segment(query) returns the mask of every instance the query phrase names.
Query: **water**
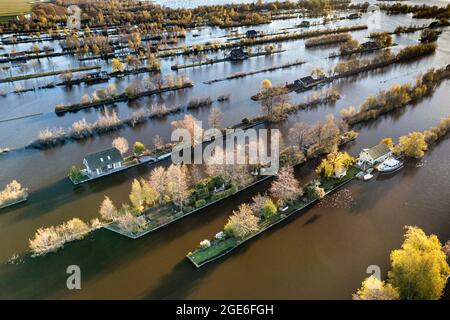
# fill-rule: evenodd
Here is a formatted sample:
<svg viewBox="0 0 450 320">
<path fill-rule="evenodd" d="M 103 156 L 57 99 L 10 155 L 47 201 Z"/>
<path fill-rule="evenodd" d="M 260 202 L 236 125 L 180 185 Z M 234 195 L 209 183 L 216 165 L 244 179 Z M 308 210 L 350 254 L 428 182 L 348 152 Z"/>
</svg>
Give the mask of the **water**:
<svg viewBox="0 0 450 320">
<path fill-rule="evenodd" d="M 114 137 L 123 136 L 130 141 L 141 140 L 149 146 L 156 133 L 170 139 L 170 122 L 183 117 L 182 112 L 164 119 L 79 142 L 72 142 L 47 151 L 27 150 L 22 149 L 0 156 L 0 187 L 15 178 L 31 189 L 28 202 L 0 211 L 0 298 L 276 298 L 299 299 L 305 298 L 348 299 L 366 275 L 365 270 L 370 264 L 380 265 L 384 276 L 388 269 L 390 251 L 401 244 L 404 225 L 417 225 L 429 233 L 436 233 L 442 242 L 450 238 L 449 211 L 450 188 L 449 163 L 450 142 L 445 138 L 426 154 L 423 166 L 409 165 L 394 175 L 349 184 L 345 193 L 353 199 L 350 205 L 342 202 L 346 197 L 336 197 L 333 204 L 315 206 L 246 244 L 225 258 L 198 270 L 183 257 L 203 239 L 209 238 L 222 228 L 233 209 L 270 185 L 265 183 L 138 240 L 130 240 L 105 230 L 98 231 L 83 240 L 69 244 L 57 253 L 38 258 L 26 257 L 28 241 L 39 227 L 57 224 L 77 216 L 86 221 L 97 216 L 98 206 L 106 193 L 117 205 L 127 200 L 132 179 L 147 175 L 154 166 L 142 166 L 75 188 L 65 177 L 70 165 L 80 165 L 84 154 L 110 146 Z M 195 82 L 194 88 L 157 97 L 141 99 L 130 104 L 120 103 L 115 107 L 120 117 L 128 115 L 139 107 L 162 101 L 169 105 L 186 104 L 191 97 L 209 95 L 214 98 L 222 94 L 231 94 L 231 101 L 224 104 L 215 103 L 225 114 L 225 125 L 230 125 L 260 113 L 259 105 L 248 98 L 256 93 L 262 80 L 268 78 L 275 84 L 291 81 L 307 74 L 315 66 L 328 68 L 340 60 L 326 58 L 336 48 L 305 49 L 303 41 L 283 42 L 284 53 L 268 57 L 253 58 L 238 64 L 226 63 L 186 70 L 187 75 Z M 35 138 L 38 132 L 47 127 L 62 127 L 66 129 L 75 121 L 84 118 L 93 122 L 99 110 L 87 110 L 58 117 L 52 112 L 57 103 L 75 102 L 83 95 L 107 84 L 93 86 L 75 86 L 71 89 L 61 88 L 0 97 L 0 120 L 35 113 L 45 113 L 40 116 L 0 123 L 0 147 L 21 148 Z M 278 126 L 285 132 L 294 121 L 303 121 L 311 124 L 323 119 L 328 112 L 339 116 L 339 110 L 350 105 L 358 106 L 367 96 L 398 82 L 414 81 L 418 72 L 450 63 L 450 34 L 446 30 L 439 39 L 437 53 L 413 63 L 394 66 L 353 79 L 343 80 L 334 84 L 344 97 L 335 104 L 297 113 Z M 389 136 L 395 138 L 414 130 L 424 130 L 450 114 L 447 104 L 450 98 L 449 81 L 439 87 L 434 96 L 403 110 L 357 128 L 361 135 L 347 150 L 355 156 L 362 148 L 376 144 L 381 138 Z M 225 76 L 234 72 L 258 69 L 295 60 L 302 59 L 308 62 L 301 66 L 205 86 L 202 81 Z M 65 286 L 67 265 L 78 264 L 82 271 L 82 291 L 68 291 Z M 411 16 L 382 16 L 385 30 L 392 30 L 399 25 L 409 25 Z M 188 34 L 187 43 L 202 41 L 227 34 L 227 29 L 204 29 L 198 39 Z M 394 51 L 406 45 L 417 43 L 419 32 L 393 38 L 399 45 Z M 311 178 L 315 163 L 309 163 L 295 172 L 304 183 Z M 275 30 L 299 22 L 295 19 L 254 28 L 264 30 Z M 120 91 L 131 81 L 141 76 L 131 76 L 120 80 L 112 80 Z M 170 72 L 170 64 L 183 62 L 181 58 L 163 59 L 163 72 Z M 62 66 L 76 63 L 73 58 L 59 57 L 52 60 Z M 353 36 L 362 42 L 371 30 L 352 32 Z M 13 265 L 5 263 L 15 254 L 26 258 Z M 208 110 L 193 112 L 199 120 L 207 120 Z M 293 101 L 302 101 L 310 93 L 292 95 Z M 42 59 L 40 68 L 49 69 L 47 60 Z M 41 84 L 57 78 L 32 80 Z M 9 84 L 2 84 L 0 90 L 12 89 Z M 340 22 L 344 24 L 364 22 L 365 16 L 362 21 Z M 416 24 L 429 23 L 425 19 Z M 110 68 L 101 62 L 105 70 Z"/>
</svg>

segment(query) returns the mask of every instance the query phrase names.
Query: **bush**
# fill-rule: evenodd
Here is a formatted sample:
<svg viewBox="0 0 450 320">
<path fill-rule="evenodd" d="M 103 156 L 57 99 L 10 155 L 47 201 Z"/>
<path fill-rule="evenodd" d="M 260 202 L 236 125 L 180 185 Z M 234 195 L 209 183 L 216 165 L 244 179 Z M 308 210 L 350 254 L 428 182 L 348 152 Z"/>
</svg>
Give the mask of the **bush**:
<svg viewBox="0 0 450 320">
<path fill-rule="evenodd" d="M 200 242 L 200 247 L 203 249 L 209 248 L 211 245 L 210 241 L 206 239 Z"/>
<path fill-rule="evenodd" d="M 198 208 L 202 207 L 206 205 L 206 200 L 204 199 L 199 199 L 201 200 L 197 200 L 195 203 L 195 207 Z"/>
<path fill-rule="evenodd" d="M 273 202 L 270 198 L 267 198 L 265 203 L 262 209 L 262 214 L 266 220 L 277 214 L 277 208 Z"/>
<path fill-rule="evenodd" d="M 84 176 L 82 172 L 78 167 L 74 166 L 72 166 L 69 171 L 68 177 L 69 176 L 71 180 L 76 181 L 74 182 L 81 181 L 84 177 Z"/>
<path fill-rule="evenodd" d="M 197 199 L 205 199 L 209 197 L 210 195 L 210 193 L 208 187 L 204 187 L 197 190 L 195 191 Z"/>
</svg>

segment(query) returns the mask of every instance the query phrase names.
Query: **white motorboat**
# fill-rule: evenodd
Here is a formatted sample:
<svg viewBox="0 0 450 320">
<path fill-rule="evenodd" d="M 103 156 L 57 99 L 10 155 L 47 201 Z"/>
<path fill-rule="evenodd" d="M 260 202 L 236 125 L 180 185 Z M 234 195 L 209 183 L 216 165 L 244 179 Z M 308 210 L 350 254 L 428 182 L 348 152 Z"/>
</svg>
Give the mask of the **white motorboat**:
<svg viewBox="0 0 450 320">
<path fill-rule="evenodd" d="M 392 158 L 389 158 L 383 162 L 379 165 L 377 166 L 377 170 L 382 173 L 390 173 L 398 170 L 403 167 L 403 163 L 396 159 Z"/>
<path fill-rule="evenodd" d="M 369 173 L 368 173 L 364 175 L 363 178 L 364 181 L 367 181 L 373 178 L 373 175 Z"/>
</svg>

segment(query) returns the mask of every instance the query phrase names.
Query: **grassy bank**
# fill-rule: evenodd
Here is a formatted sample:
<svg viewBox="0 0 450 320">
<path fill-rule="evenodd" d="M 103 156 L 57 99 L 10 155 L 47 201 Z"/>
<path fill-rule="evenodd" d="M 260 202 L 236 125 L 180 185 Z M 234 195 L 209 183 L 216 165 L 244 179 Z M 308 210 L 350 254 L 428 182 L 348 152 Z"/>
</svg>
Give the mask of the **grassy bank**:
<svg viewBox="0 0 450 320">
<path fill-rule="evenodd" d="M 187 255 L 187 258 L 198 268 L 206 264 L 224 256 L 232 251 L 242 244 L 248 241 L 288 218 L 292 215 L 311 205 L 320 200 L 318 197 L 309 195 L 304 195 L 290 205 L 288 209 L 284 211 L 278 209 L 278 213 L 270 218 L 266 219 L 261 222 L 259 231 L 248 236 L 242 239 L 238 239 L 234 237 L 230 236 L 224 239 L 211 241 L 211 245 L 206 248 L 200 248 Z M 360 170 L 355 167 L 350 167 L 347 172 L 346 176 L 339 179 L 335 178 L 321 178 L 320 181 L 327 195 L 353 179 Z"/>
</svg>

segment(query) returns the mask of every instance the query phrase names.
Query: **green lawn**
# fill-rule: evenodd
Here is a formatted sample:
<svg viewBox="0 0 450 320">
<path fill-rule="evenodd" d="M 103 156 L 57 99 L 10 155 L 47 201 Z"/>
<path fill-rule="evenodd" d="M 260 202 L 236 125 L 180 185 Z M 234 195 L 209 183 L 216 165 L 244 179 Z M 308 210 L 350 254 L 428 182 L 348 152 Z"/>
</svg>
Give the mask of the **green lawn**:
<svg viewBox="0 0 450 320">
<path fill-rule="evenodd" d="M 219 255 L 223 252 L 236 246 L 238 241 L 234 238 L 229 238 L 222 241 L 219 241 L 215 243 L 208 248 L 199 250 L 194 253 L 189 257 L 196 263 L 202 263 L 210 259 Z"/>
<path fill-rule="evenodd" d="M 31 8 L 31 0 L 0 0 L 0 17 L 11 16 L 22 14 L 28 12 Z"/>
</svg>

